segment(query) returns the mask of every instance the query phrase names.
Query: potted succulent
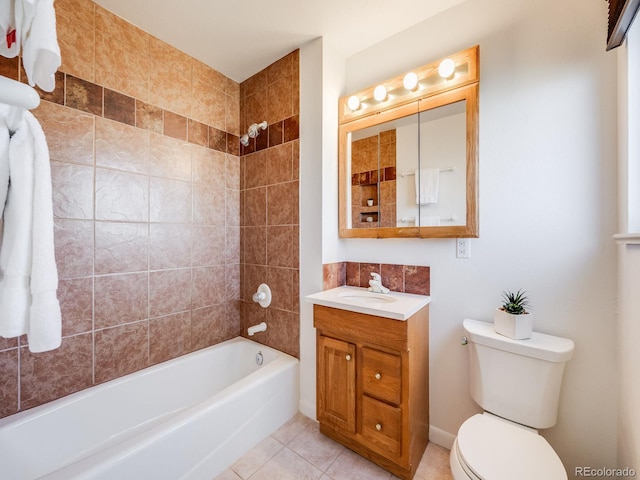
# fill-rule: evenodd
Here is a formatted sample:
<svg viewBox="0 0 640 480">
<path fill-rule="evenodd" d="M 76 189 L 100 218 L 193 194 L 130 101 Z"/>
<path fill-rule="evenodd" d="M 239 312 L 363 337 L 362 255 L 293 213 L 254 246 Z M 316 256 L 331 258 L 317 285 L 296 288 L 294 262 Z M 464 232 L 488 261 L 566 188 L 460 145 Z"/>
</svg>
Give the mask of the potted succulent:
<svg viewBox="0 0 640 480">
<path fill-rule="evenodd" d="M 498 333 L 513 339 L 518 340 L 531 338 L 533 322 L 533 317 L 531 313 L 526 310 L 529 308 L 528 298 L 525 290 L 518 290 L 517 292 L 505 291 L 502 296 L 503 303 L 502 306 L 497 308 L 494 317 L 494 330 Z"/>
</svg>

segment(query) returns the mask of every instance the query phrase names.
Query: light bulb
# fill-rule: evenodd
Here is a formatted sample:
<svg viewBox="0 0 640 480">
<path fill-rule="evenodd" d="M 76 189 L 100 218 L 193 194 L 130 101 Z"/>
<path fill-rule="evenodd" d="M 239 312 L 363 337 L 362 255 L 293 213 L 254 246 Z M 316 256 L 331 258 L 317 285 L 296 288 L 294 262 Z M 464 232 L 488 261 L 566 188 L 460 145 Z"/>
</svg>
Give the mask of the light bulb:
<svg viewBox="0 0 640 480">
<path fill-rule="evenodd" d="M 438 69 L 439 75 L 443 78 L 448 79 L 452 77 L 455 71 L 455 64 L 453 60 L 449 59 L 444 59 L 439 65 Z"/>
<path fill-rule="evenodd" d="M 405 76 L 403 80 L 403 84 L 406 89 L 412 91 L 416 88 L 418 83 L 418 79 L 417 75 L 413 72 L 408 72 Z"/>
<path fill-rule="evenodd" d="M 347 104 L 348 108 L 352 111 L 354 111 L 358 110 L 360 106 L 360 102 L 359 98 L 355 95 L 352 96 L 348 98 Z"/>
<path fill-rule="evenodd" d="M 384 101 L 387 97 L 387 92 L 386 88 L 382 85 L 378 85 L 374 90 L 374 96 L 375 100 L 380 101 Z"/>
</svg>

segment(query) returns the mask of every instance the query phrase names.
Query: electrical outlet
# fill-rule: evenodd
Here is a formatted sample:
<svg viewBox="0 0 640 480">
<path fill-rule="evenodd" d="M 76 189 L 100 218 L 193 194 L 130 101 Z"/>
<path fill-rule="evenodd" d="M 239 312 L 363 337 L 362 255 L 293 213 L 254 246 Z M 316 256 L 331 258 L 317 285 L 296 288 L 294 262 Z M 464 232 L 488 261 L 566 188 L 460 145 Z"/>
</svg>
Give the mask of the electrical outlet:
<svg viewBox="0 0 640 480">
<path fill-rule="evenodd" d="M 456 258 L 470 258 L 470 238 L 456 238 Z"/>
</svg>

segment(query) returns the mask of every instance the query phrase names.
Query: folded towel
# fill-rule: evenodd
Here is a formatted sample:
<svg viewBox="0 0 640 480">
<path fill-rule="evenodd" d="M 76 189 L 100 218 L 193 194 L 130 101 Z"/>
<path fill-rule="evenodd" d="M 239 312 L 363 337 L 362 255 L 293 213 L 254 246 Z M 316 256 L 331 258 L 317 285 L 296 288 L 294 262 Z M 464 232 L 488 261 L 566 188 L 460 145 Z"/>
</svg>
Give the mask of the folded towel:
<svg viewBox="0 0 640 480">
<path fill-rule="evenodd" d="M 52 0 L 39 0 L 34 4 L 34 0 L 17 0 L 17 4 L 22 1 L 24 10 L 34 16 L 24 41 L 22 59 L 29 83 L 32 87 L 36 85 L 45 91 L 50 92 L 55 89 L 55 74 L 61 63 L 60 49 L 57 41 L 55 12 Z"/>
<path fill-rule="evenodd" d="M 438 202 L 439 188 L 439 176 L 440 170 L 436 168 L 417 169 L 415 173 L 416 193 L 416 204 L 421 205 L 437 203 Z"/>
<path fill-rule="evenodd" d="M 48 148 L 40 125 L 30 112 L 25 111 L 22 122 L 9 142 L 9 165 L 10 185 L 4 210 L 4 228 L 0 253 L 0 270 L 2 274 L 0 281 L 0 335 L 7 338 L 28 334 L 29 348 L 32 352 L 41 352 L 59 347 L 61 342 L 61 316 L 59 303 L 56 297 L 58 282 L 53 239 L 53 217 L 51 179 Z"/>
</svg>

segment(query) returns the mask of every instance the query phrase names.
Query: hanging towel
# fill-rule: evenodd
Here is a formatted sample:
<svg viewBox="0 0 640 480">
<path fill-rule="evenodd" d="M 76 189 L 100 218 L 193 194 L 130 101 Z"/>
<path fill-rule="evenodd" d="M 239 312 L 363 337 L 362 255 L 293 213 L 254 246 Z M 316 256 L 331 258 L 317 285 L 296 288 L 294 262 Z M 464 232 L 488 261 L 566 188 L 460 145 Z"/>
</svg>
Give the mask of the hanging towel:
<svg viewBox="0 0 640 480">
<path fill-rule="evenodd" d="M 440 168 L 426 168 L 424 169 L 417 169 L 415 173 L 416 193 L 416 204 L 419 205 L 433 204 L 438 202 L 439 190 L 439 178 Z"/>
<path fill-rule="evenodd" d="M 58 281 L 53 239 L 53 217 L 51 179 L 48 148 L 40 125 L 30 112 L 25 111 L 22 123 L 9 141 L 9 168 L 10 184 L 4 211 L 4 228 L 0 253 L 0 335 L 9 338 L 27 333 L 30 352 L 40 352 L 55 349 L 61 345 L 61 315 L 56 293 Z M 7 113 L 0 108 L 0 116 Z"/>
<path fill-rule="evenodd" d="M 56 33 L 56 20 L 53 0 L 17 0 L 17 2 L 22 1 L 25 17 L 32 16 L 32 21 L 23 41 L 23 51 L 22 60 L 29 83 L 32 87 L 36 85 L 45 91 L 50 92 L 55 89 L 55 74 L 61 63 L 61 56 Z"/>
<path fill-rule="evenodd" d="M 15 58 L 20 52 L 20 44 L 21 40 L 20 35 L 22 22 L 18 23 L 16 13 L 16 0 L 0 0 L 0 55 L 9 58 Z M 22 12 L 21 5 L 20 6 L 20 13 Z M 20 20 L 22 19 L 22 15 L 20 15 Z"/>
</svg>

